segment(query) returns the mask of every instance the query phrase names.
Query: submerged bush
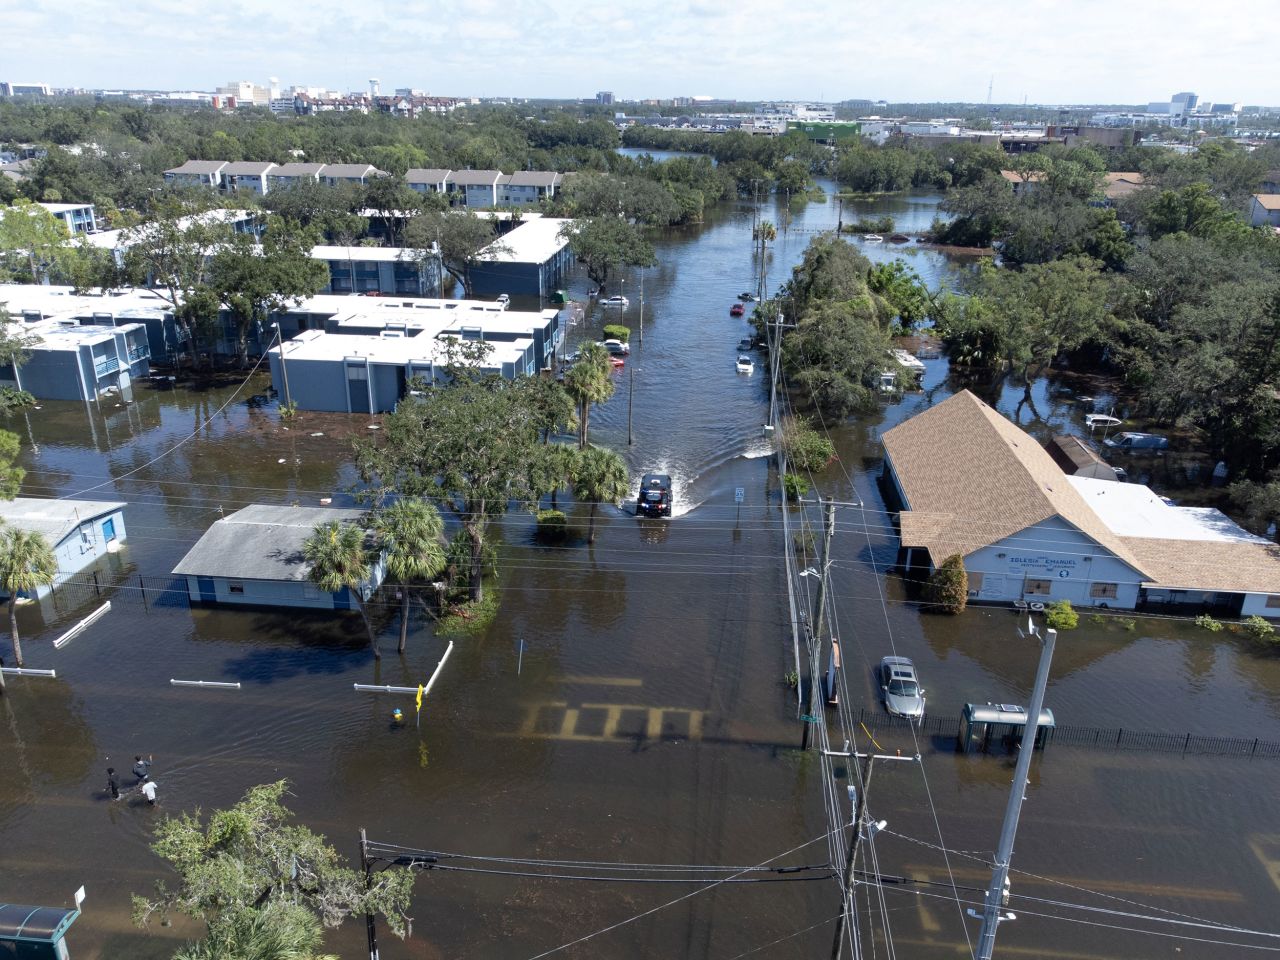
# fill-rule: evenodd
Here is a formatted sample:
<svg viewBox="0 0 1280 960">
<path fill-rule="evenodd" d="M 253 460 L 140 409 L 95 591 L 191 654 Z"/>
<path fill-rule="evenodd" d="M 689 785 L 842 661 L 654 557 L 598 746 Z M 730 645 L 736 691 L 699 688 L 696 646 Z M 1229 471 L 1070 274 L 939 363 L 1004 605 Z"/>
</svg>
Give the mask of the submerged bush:
<svg viewBox="0 0 1280 960">
<path fill-rule="evenodd" d="M 1064 599 L 1047 605 L 1045 610 L 1047 626 L 1056 630 L 1069 630 L 1077 627 L 1079 618 L 1069 600 Z"/>
<path fill-rule="evenodd" d="M 931 575 L 926 592 L 928 602 L 943 613 L 956 614 L 963 612 L 967 604 L 968 583 L 967 574 L 962 558 L 957 554 L 953 554 Z"/>
</svg>

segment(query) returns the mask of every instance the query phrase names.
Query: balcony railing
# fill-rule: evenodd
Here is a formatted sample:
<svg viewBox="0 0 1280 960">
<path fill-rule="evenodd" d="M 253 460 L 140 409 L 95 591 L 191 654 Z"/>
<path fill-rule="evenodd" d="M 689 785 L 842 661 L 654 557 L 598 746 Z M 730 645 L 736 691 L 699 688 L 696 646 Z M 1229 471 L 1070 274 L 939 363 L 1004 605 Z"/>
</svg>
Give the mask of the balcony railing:
<svg viewBox="0 0 1280 960">
<path fill-rule="evenodd" d="M 99 378 L 107 374 L 118 370 L 120 365 L 118 357 L 112 356 L 95 363 L 95 376 Z"/>
</svg>

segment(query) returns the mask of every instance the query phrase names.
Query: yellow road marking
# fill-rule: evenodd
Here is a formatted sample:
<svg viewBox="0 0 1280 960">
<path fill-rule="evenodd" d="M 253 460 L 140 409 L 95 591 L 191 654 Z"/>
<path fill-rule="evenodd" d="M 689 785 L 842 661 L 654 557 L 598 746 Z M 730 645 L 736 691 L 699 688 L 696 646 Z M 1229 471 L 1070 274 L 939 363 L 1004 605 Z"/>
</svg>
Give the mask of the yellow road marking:
<svg viewBox="0 0 1280 960">
<path fill-rule="evenodd" d="M 644 718 L 644 738 L 658 740 L 663 738 L 665 722 L 669 716 L 678 721 L 682 717 L 687 727 L 686 739 L 695 740 L 701 739 L 703 727 L 703 711 L 673 707 L 652 707 L 638 704 L 586 703 L 571 708 L 565 701 L 554 701 L 526 705 L 524 718 L 515 736 L 523 737 L 591 742 L 633 742 L 638 734 L 619 732 L 625 714 L 641 714 Z M 577 729 L 584 716 L 584 711 L 605 711 L 601 733 L 581 733 Z M 544 711 L 553 711 L 546 719 L 552 721 L 556 710 L 564 711 L 559 719 L 558 729 L 550 730 L 543 725 Z"/>
<path fill-rule="evenodd" d="M 576 725 L 579 718 L 579 710 L 576 708 L 567 708 L 563 717 L 559 736 L 563 738 L 574 738 Z"/>
<path fill-rule="evenodd" d="M 924 898 L 918 896 L 917 901 L 918 911 L 922 928 L 929 933 L 935 933 L 941 931 L 941 926 L 933 917 L 925 905 Z M 929 875 L 922 871 L 914 871 L 909 875 L 914 879 L 924 881 L 929 880 Z"/>
<path fill-rule="evenodd" d="M 567 707 L 567 703 L 562 701 L 556 701 L 529 705 L 526 708 L 526 717 L 519 730 L 519 736 L 535 736 L 539 734 L 536 728 L 541 712 L 545 708 L 551 709 Z"/>
<path fill-rule="evenodd" d="M 1016 954 L 1027 955 L 1039 958 L 1061 958 L 1061 960 L 1132 960 L 1132 954 L 1116 955 L 1109 955 L 1071 951 L 1055 950 L 1042 947 L 1019 947 L 1001 943 L 999 947 L 999 955 L 1004 956 Z M 965 942 L 939 942 L 932 940 L 910 940 L 899 937 L 894 937 L 895 945 L 900 946 L 926 947 L 941 951 L 951 951 L 963 956 L 971 956 L 970 949 Z"/>
<path fill-rule="evenodd" d="M 1268 874 L 1274 886 L 1280 889 L 1280 835 L 1274 834 L 1267 835 L 1254 835 L 1248 842 L 1249 846 Z"/>
<path fill-rule="evenodd" d="M 1087 889 L 1113 893 L 1145 894 L 1151 896 L 1223 902 L 1243 902 L 1246 898 L 1238 891 L 1197 887 L 1190 887 L 1122 881 L 1111 881 L 1093 878 L 1080 878 L 1058 877 L 1039 879 L 1015 873 L 1012 878 L 1014 885 L 1060 886 L 1067 884 Z M 973 879 L 988 882 L 990 878 L 990 871 L 953 866 L 951 873 L 957 878 Z M 927 869 L 919 866 L 906 866 L 905 871 Z"/>
</svg>

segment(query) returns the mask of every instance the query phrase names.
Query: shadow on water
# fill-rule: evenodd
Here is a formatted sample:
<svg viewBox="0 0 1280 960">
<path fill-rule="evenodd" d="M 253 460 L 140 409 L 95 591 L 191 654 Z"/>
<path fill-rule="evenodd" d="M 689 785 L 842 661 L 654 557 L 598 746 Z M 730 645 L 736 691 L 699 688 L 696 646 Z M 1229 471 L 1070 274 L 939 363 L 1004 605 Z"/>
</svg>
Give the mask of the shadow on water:
<svg viewBox="0 0 1280 960">
<path fill-rule="evenodd" d="M 243 652 L 224 661 L 223 674 L 229 680 L 258 685 L 268 685 L 304 676 L 335 676 L 373 659 L 363 622 L 357 613 L 345 612 L 338 616 L 317 611 L 292 611 L 287 614 L 250 609 L 240 610 L 194 609 L 191 614 L 193 623 L 192 640 L 242 647 Z M 389 639 L 383 636 L 382 643 L 385 648 Z"/>
</svg>

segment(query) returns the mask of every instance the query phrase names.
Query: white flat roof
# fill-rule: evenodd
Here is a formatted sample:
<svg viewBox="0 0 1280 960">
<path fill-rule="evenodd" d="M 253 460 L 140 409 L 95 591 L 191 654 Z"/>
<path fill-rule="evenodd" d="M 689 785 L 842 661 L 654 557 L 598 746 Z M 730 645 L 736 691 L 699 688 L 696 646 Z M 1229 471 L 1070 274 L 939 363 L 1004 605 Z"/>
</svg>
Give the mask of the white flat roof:
<svg viewBox="0 0 1280 960">
<path fill-rule="evenodd" d="M 1216 508 L 1171 507 L 1149 488 L 1140 484 L 1117 482 L 1078 476 L 1067 476 L 1068 480 L 1108 528 L 1119 537 L 1203 541 L 1268 543 L 1266 539 L 1249 533 Z"/>
<path fill-rule="evenodd" d="M 420 259 L 427 251 L 386 247 L 354 246 L 336 246 L 322 245 L 312 248 L 310 255 L 312 259 L 343 261 L 375 261 L 406 262 Z"/>
<path fill-rule="evenodd" d="M 425 333 L 412 337 L 390 337 L 335 334 L 326 334 L 321 331 L 307 331 L 284 343 L 286 362 L 297 360 L 336 361 L 358 357 L 376 363 L 404 366 L 413 361 L 424 362 L 439 362 L 445 359 L 445 343 Z M 488 366 L 495 367 L 503 363 L 520 361 L 533 342 L 531 337 L 516 340 L 492 342 Z M 280 347 L 272 347 L 269 353 L 280 353 Z"/>
<path fill-rule="evenodd" d="M 445 311 L 441 310 L 421 311 L 402 309 L 386 311 L 362 311 L 330 321 L 339 329 L 378 326 L 384 329 L 403 329 L 416 331 L 415 336 L 437 337 L 446 332 L 459 330 L 464 327 L 504 333 L 528 333 L 546 326 L 549 312 L 552 316 L 556 311 L 544 311 L 540 313 L 516 311 Z"/>
<path fill-rule="evenodd" d="M 93 208 L 93 203 L 42 203 L 37 204 L 52 214 L 57 214 L 79 210 Z"/>
<path fill-rule="evenodd" d="M 295 313 L 326 313 L 332 316 L 341 315 L 365 315 L 385 310 L 402 312 L 412 310 L 450 311 L 464 311 L 471 310 L 492 312 L 502 310 L 505 306 L 494 301 L 388 296 L 371 297 L 363 295 L 341 294 L 318 294 L 305 299 L 295 306 L 290 306 L 286 312 Z"/>
<path fill-rule="evenodd" d="M 224 209 L 214 209 L 201 214 L 181 218 L 178 222 L 179 228 L 184 230 L 198 222 L 220 221 L 230 224 L 242 222 L 258 215 L 255 211 Z M 96 247 L 107 249 L 115 249 L 127 244 L 123 243 L 127 230 L 105 230 L 88 236 L 89 242 Z M 136 229 L 135 233 L 145 230 L 147 223 Z"/>
<path fill-rule="evenodd" d="M 0 303 L 13 315 L 19 317 L 23 312 L 38 311 L 45 317 L 68 316 L 89 316 L 94 313 L 148 317 L 158 316 L 170 309 L 168 303 L 155 292 L 143 289 L 129 288 L 107 293 L 95 292 L 75 294 L 72 287 L 23 284 L 0 284 Z"/>
<path fill-rule="evenodd" d="M 112 326 L 89 324 L 80 324 L 55 320 L 47 320 L 37 324 L 30 325 L 22 332 L 33 339 L 25 346 L 29 351 L 61 351 L 74 350 L 83 345 L 110 340 L 116 332 L 125 332 L 135 330 L 146 330 L 141 323 L 131 323 Z"/>
<path fill-rule="evenodd" d="M 569 242 L 561 236 L 561 229 L 572 220 L 561 218 L 542 217 L 525 222 L 484 249 L 478 257 L 482 261 L 505 263 L 543 263 L 563 249 Z M 493 252 L 488 252 L 500 247 L 506 247 Z"/>
</svg>

